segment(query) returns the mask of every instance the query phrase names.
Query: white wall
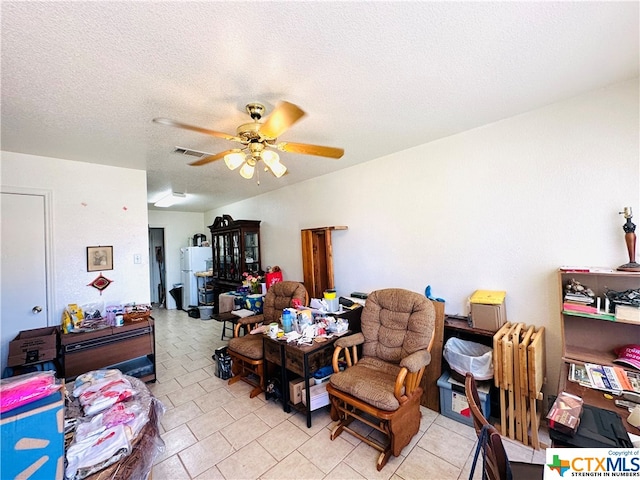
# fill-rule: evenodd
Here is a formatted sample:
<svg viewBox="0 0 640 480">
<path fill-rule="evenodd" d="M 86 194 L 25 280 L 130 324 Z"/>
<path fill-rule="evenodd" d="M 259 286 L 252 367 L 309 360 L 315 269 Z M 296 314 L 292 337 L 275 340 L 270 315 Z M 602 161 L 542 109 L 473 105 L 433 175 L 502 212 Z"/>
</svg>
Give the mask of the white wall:
<svg viewBox="0 0 640 480">
<path fill-rule="evenodd" d="M 617 266 L 628 261 L 622 226 L 624 219 L 618 213 L 625 206 L 632 206 L 640 219 L 640 188 L 638 83 L 636 79 L 363 164 L 206 213 L 205 224 L 211 223 L 217 214 L 229 214 L 235 219 L 260 219 L 263 265 L 279 265 L 288 279 L 302 279 L 300 229 L 336 225 L 347 225 L 349 230 L 333 232 L 335 280 L 339 294 L 399 286 L 422 293 L 429 283 L 435 296 L 447 299 L 446 313 L 467 314 L 466 299 L 476 288 L 506 290 L 508 320 L 547 327 L 548 386 L 552 391 L 557 386 L 561 341 L 557 267 L 568 264 Z"/>
<path fill-rule="evenodd" d="M 53 304 L 49 306 L 53 313 L 52 318 L 59 320 L 66 305 L 70 303 L 83 304 L 102 301 L 107 305 L 133 302 L 149 303 L 149 284 L 146 176 L 146 171 L 113 167 L 3 151 L 0 158 L 2 187 L 17 187 L 47 190 L 52 192 L 52 253 L 55 266 Z M 100 272 L 87 272 L 86 246 L 113 245 L 114 269 L 101 273 L 114 282 L 100 294 L 98 290 L 87 285 L 95 279 Z M 134 264 L 134 254 L 140 254 L 142 264 Z"/>
<path fill-rule="evenodd" d="M 181 282 L 180 261 L 180 248 L 191 246 L 189 241 L 196 233 L 202 233 L 207 236 L 207 240 L 211 240 L 211 236 L 209 230 L 204 222 L 204 214 L 200 213 L 181 212 L 149 210 L 148 215 L 150 228 L 164 228 L 165 236 L 165 260 L 167 295 L 167 309 L 176 309 L 175 301 L 169 293 L 173 285 Z"/>
</svg>

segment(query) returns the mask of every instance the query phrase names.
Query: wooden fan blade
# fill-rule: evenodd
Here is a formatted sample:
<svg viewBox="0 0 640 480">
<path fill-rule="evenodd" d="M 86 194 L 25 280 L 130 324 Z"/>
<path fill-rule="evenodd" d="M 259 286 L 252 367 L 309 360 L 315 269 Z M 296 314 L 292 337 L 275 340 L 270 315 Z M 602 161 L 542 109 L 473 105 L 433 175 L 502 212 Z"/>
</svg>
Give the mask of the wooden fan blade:
<svg viewBox="0 0 640 480">
<path fill-rule="evenodd" d="M 326 157 L 338 159 L 342 157 L 344 153 L 344 149 L 340 148 L 330 147 L 298 143 L 288 142 L 282 142 L 277 144 L 277 148 L 282 151 L 301 154 L 305 154 Z"/>
<path fill-rule="evenodd" d="M 207 164 L 220 159 L 226 155 L 232 153 L 238 153 L 242 151 L 241 149 L 229 149 L 231 150 L 224 151 L 217 154 L 207 156 L 193 162 L 189 163 L 190 166 L 199 166 Z"/>
<path fill-rule="evenodd" d="M 233 141 L 242 141 L 240 138 L 232 135 L 207 129 L 200 127 L 187 124 L 173 120 L 165 118 L 154 118 L 153 122 L 161 124 L 189 130 L 200 133 Z"/>
<path fill-rule="evenodd" d="M 267 138 L 274 139 L 278 137 L 288 129 L 301 118 L 305 115 L 305 112 L 295 105 L 284 101 L 279 103 L 275 109 L 267 118 L 259 130 L 260 134 Z"/>
</svg>

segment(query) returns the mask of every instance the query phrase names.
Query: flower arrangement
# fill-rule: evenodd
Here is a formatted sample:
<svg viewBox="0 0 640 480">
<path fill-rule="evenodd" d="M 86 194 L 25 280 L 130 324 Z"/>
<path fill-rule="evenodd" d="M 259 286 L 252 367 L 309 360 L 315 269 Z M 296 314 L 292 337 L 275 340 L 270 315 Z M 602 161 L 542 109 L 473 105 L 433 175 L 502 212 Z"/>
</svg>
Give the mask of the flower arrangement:
<svg viewBox="0 0 640 480">
<path fill-rule="evenodd" d="M 259 273 L 249 272 L 245 272 L 242 274 L 243 278 L 243 285 L 248 286 L 252 293 L 261 293 L 262 290 L 261 285 L 265 281 L 264 276 Z"/>
</svg>

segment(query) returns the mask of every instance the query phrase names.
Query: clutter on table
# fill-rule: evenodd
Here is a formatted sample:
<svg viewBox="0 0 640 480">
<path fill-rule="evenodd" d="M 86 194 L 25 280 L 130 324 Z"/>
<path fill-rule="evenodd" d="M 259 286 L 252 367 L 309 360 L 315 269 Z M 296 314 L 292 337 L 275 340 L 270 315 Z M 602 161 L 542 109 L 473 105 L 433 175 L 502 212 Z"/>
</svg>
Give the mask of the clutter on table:
<svg viewBox="0 0 640 480">
<path fill-rule="evenodd" d="M 332 314 L 342 313 L 343 309 L 335 290 L 331 289 L 332 290 L 325 290 L 323 293 L 323 299 L 318 299 L 312 298 L 310 302 L 310 309 L 323 313 Z"/>
<path fill-rule="evenodd" d="M 119 327 L 131 323 L 146 320 L 150 317 L 152 309 L 151 304 L 128 303 L 124 305 L 118 304 L 110 304 L 105 307 L 104 302 L 96 302 L 81 305 L 75 304 L 68 304 L 63 312 L 61 322 L 62 328 L 62 333 L 77 333 L 98 330 L 111 327 Z"/>
<path fill-rule="evenodd" d="M 340 336 L 346 333 L 349 327 L 348 320 L 330 315 L 320 312 L 313 312 L 311 309 L 301 306 L 297 308 L 287 308 L 283 310 L 281 321 L 282 329 L 276 323 L 269 326 L 263 331 L 272 338 L 290 342 L 294 342 L 300 345 L 310 345 L 314 342 L 321 342 L 334 336 Z"/>
</svg>

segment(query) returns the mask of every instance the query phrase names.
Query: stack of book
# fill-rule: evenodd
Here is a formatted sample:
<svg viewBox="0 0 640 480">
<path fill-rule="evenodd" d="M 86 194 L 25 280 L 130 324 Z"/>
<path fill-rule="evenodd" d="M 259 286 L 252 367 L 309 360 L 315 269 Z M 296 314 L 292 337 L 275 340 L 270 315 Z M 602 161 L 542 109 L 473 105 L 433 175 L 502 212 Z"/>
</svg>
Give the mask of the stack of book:
<svg viewBox="0 0 640 480">
<path fill-rule="evenodd" d="M 576 292 L 567 292 L 564 297 L 563 310 L 597 314 L 598 310 L 596 306 L 592 305 L 594 302 L 594 298 L 584 293 Z"/>
<path fill-rule="evenodd" d="M 579 364 L 570 364 L 569 380 L 586 387 L 614 393 L 618 395 L 623 392 L 631 392 L 640 393 L 640 372 L 629 371 L 617 366 L 606 366 L 595 364 L 587 363 L 583 365 Z"/>
</svg>

